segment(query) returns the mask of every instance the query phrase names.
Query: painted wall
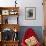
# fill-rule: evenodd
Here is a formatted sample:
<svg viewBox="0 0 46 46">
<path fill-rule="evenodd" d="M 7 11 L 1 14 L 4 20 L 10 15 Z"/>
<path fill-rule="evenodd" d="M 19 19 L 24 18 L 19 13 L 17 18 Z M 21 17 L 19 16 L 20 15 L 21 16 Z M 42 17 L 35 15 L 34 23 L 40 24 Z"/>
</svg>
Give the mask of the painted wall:
<svg viewBox="0 0 46 46">
<path fill-rule="evenodd" d="M 42 2 L 44 1 L 40 0 L 20 0 L 22 1 L 18 0 L 17 1 L 18 5 L 16 5 L 20 7 L 19 12 L 19 16 L 20 14 L 19 18 L 19 22 L 20 26 L 43 26 L 44 22 L 43 24 L 43 16 L 44 18 L 43 13 L 43 9 Z M 25 7 L 36 7 L 36 20 L 25 20 Z M 10 1 L 6 0 L 0 0 L 0 6 L 2 7 L 6 6 L 5 7 L 9 6 L 8 7 L 12 6 L 16 6 L 15 5 L 14 1 L 16 0 L 8 0 Z M 10 18 L 12 18 L 11 16 Z M 10 20 L 10 19 L 9 18 L 9 20 Z M 13 22 L 14 22 L 14 21 L 13 20 Z"/>
</svg>

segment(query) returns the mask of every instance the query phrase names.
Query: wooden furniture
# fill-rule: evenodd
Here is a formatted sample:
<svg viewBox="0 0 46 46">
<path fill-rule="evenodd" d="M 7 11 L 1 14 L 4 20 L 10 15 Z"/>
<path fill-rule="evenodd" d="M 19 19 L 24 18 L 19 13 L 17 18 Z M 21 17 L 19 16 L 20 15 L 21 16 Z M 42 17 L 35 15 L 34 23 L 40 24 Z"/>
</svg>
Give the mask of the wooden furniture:
<svg viewBox="0 0 46 46">
<path fill-rule="evenodd" d="M 43 4 L 44 14 L 44 42 L 45 46 L 46 46 L 46 0 L 43 0 Z"/>
<path fill-rule="evenodd" d="M 0 7 L 0 28 L 1 36 L 0 40 L 1 38 L 0 45 L 1 46 L 18 46 L 18 44 L 19 40 L 14 39 L 16 40 L 11 40 L 13 39 L 6 41 L 8 40 L 4 40 L 2 36 L 2 32 L 6 32 L 3 30 L 7 30 L 5 29 L 9 30 L 10 29 L 15 32 L 15 33 L 19 31 L 19 26 L 18 22 L 19 12 L 19 7 Z M 8 19 L 11 15 L 11 17 L 16 17 L 16 20 L 14 20 L 15 23 L 12 24 L 12 22 L 10 23 L 9 24 Z M 11 19 L 11 21 L 12 21 L 12 20 Z M 15 21 L 16 21 L 17 22 L 15 22 Z M 3 40 L 2 41 L 2 39 L 3 39 Z"/>
<path fill-rule="evenodd" d="M 43 4 L 44 12 L 44 25 L 46 28 L 46 0 L 43 0 Z"/>
</svg>

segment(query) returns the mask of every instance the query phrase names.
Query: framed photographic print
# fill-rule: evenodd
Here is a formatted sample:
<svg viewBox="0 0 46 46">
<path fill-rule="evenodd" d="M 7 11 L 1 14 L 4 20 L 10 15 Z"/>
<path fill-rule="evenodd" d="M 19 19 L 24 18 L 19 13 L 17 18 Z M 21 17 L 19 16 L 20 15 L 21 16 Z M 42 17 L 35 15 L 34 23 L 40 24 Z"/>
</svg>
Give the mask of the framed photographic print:
<svg viewBox="0 0 46 46">
<path fill-rule="evenodd" d="M 34 7 L 26 7 L 25 10 L 25 19 L 28 20 L 35 20 L 36 18 L 36 8 Z"/>
</svg>

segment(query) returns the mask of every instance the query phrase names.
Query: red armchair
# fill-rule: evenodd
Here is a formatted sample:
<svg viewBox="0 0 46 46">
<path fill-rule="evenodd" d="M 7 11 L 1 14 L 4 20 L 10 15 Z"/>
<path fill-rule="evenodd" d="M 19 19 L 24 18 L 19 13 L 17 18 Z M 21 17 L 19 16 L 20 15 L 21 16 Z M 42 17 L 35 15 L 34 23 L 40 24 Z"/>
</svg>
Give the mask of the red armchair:
<svg viewBox="0 0 46 46">
<path fill-rule="evenodd" d="M 21 46 L 34 46 L 41 46 L 40 42 L 37 40 L 37 36 L 33 29 L 31 28 L 27 29 L 27 31 L 25 33 L 24 37 L 22 39 Z M 32 41 L 32 44 L 32 45 L 31 44 L 31 42 L 28 41 L 31 41 Z M 31 40 L 35 39 L 34 40 L 34 41 L 33 41 Z M 34 42 L 36 43 L 33 45 Z M 29 43 L 30 45 L 27 44 Z"/>
</svg>

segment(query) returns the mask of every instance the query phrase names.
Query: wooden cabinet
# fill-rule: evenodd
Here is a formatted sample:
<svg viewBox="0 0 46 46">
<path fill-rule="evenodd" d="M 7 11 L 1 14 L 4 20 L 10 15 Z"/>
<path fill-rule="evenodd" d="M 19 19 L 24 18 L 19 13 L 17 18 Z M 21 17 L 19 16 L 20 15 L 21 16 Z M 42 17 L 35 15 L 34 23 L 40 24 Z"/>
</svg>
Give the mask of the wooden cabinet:
<svg viewBox="0 0 46 46">
<path fill-rule="evenodd" d="M 0 32 L 2 33 L 0 35 L 1 35 L 1 38 L 0 39 L 2 40 L 0 41 L 0 46 L 18 46 L 19 39 L 16 40 L 16 36 L 18 38 L 17 34 L 18 35 L 18 32 L 19 32 L 18 16 L 19 17 L 19 7 L 0 7 Z M 12 32 L 11 36 L 10 36 L 10 33 L 7 32 Z M 9 39 L 9 36 L 11 37 L 11 39 Z M 13 17 L 13 18 L 9 18 L 9 17 Z M 4 35 L 5 32 L 7 33 Z M 2 35 L 4 35 L 3 38 Z M 7 36 L 5 36 L 6 34 Z M 4 36 L 6 37 L 4 38 Z M 6 38 L 8 36 L 8 38 Z M 8 42 L 7 39 L 8 39 Z M 9 20 L 9 19 L 11 19 Z M 11 21 L 13 21 L 11 22 Z M 13 23 L 13 22 L 15 22 Z M 14 17 L 15 17 L 15 18 Z M 15 19 L 16 18 L 16 19 Z M 12 19 L 13 19 L 13 20 Z M 10 23 L 9 22 L 10 22 Z M 6 40 L 5 40 L 6 39 Z"/>
</svg>

